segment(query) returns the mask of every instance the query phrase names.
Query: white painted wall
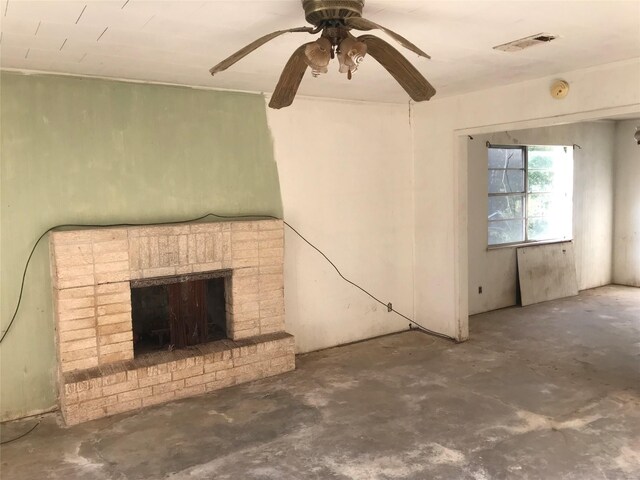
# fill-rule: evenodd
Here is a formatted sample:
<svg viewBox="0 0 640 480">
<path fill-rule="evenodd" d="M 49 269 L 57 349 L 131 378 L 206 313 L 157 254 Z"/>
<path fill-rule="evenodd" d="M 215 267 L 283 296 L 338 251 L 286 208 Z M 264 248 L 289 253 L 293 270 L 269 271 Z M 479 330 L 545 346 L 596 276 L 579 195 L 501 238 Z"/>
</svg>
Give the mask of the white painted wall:
<svg viewBox="0 0 640 480">
<path fill-rule="evenodd" d="M 614 239 L 613 254 L 613 279 L 614 283 L 640 287 L 640 147 L 633 138 L 636 128 L 640 126 L 640 116 L 638 119 L 618 122 L 616 128 L 615 175 L 614 185 L 615 193 Z"/>
<path fill-rule="evenodd" d="M 292 106 L 280 111 L 268 109 L 268 119 L 274 141 L 274 150 L 279 172 L 285 219 L 332 259 L 343 274 L 386 302 L 391 301 L 396 309 L 410 317 L 413 313 L 413 248 L 412 151 L 408 106 L 297 98 Z M 355 341 L 408 328 L 408 322 L 391 313 L 359 290 L 343 281 L 326 261 L 292 232 L 287 229 L 285 253 L 286 330 L 295 335 L 298 352 L 305 352 Z"/>
<path fill-rule="evenodd" d="M 462 338 L 468 337 L 467 200 L 467 153 L 465 135 L 579 122 L 606 116 L 640 111 L 640 58 L 629 61 L 619 62 L 453 97 L 438 99 L 416 105 L 414 110 L 415 208 L 416 247 L 415 252 L 415 302 L 416 316 L 429 327 Z M 558 77 L 570 82 L 571 90 L 567 98 L 559 101 L 549 95 L 549 86 Z"/>
<path fill-rule="evenodd" d="M 468 200 L 469 314 L 480 313 L 516 304 L 516 291 L 517 279 L 515 247 L 487 250 L 487 153 L 486 142 L 499 145 L 581 145 L 574 152 L 573 213 L 573 234 L 578 284 L 580 290 L 597 287 L 611 283 L 612 276 L 611 259 L 613 223 L 613 169 L 615 121 L 587 122 L 534 129 L 519 130 L 474 136 L 474 140 L 468 140 Z M 478 286 L 483 286 L 483 294 L 478 293 Z"/>
<path fill-rule="evenodd" d="M 297 98 L 293 106 L 281 111 L 269 110 L 268 116 L 280 178 L 285 218 L 332 258 L 344 274 L 430 328 L 463 339 L 468 336 L 467 185 L 467 134 L 481 135 L 497 131 L 525 129 L 585 121 L 611 115 L 640 111 L 640 58 L 555 76 L 415 105 L 411 116 L 406 106 Z M 406 329 L 407 322 L 388 312 L 360 291 L 342 281 L 324 259 L 289 231 L 286 238 L 285 275 L 287 330 L 295 335 L 299 353 Z M 591 269 L 582 268 L 581 287 L 604 283 L 611 272 L 604 268 Z M 564 101 L 555 100 L 547 93 L 550 85 L 558 76 L 570 82 L 572 91 Z M 599 221 L 612 222 L 586 196 L 580 209 L 596 209 Z M 594 238 L 597 252 L 605 251 L 612 235 Z M 597 163 L 584 171 L 586 177 L 597 175 L 604 165 Z M 591 248 L 583 243 L 581 255 L 588 256 Z M 609 182 L 605 168 L 599 187 Z M 596 224 L 580 228 L 599 229 Z M 605 198 L 610 190 L 602 186 Z M 592 260 L 602 266 L 600 257 Z"/>
</svg>

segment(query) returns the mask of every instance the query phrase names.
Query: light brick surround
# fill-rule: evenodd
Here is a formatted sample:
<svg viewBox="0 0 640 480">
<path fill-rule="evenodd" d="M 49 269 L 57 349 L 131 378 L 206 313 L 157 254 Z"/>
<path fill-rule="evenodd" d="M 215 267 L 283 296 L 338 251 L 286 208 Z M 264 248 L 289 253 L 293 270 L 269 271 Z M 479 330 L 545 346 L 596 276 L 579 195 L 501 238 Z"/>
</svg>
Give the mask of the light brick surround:
<svg viewBox="0 0 640 480">
<path fill-rule="evenodd" d="M 60 231 L 50 233 L 52 275 L 54 292 L 62 412 L 68 425 L 185 396 L 194 395 L 226 386 L 295 369 L 293 338 L 284 332 L 284 303 L 283 270 L 284 236 L 282 221 L 277 220 L 252 221 Z M 217 270 L 230 270 L 231 274 L 226 283 L 227 340 L 200 345 L 184 350 L 151 354 L 134 359 L 131 313 L 130 280 L 184 275 Z"/>
</svg>

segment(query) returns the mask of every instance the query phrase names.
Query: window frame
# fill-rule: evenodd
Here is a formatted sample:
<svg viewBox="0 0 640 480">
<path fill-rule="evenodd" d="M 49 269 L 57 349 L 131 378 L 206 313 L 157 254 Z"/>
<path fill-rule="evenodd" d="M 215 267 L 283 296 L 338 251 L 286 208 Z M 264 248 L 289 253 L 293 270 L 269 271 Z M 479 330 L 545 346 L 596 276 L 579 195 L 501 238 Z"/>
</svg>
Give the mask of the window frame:
<svg viewBox="0 0 640 480">
<path fill-rule="evenodd" d="M 566 238 L 555 238 L 540 240 L 529 240 L 528 224 L 529 218 L 544 218 L 544 216 L 530 216 L 528 212 L 529 195 L 534 194 L 551 194 L 555 192 L 529 192 L 529 147 L 550 146 L 557 146 L 567 148 L 571 146 L 565 145 L 519 145 L 489 144 L 487 141 L 487 148 L 503 149 L 508 150 L 519 150 L 522 152 L 523 168 L 489 168 L 488 163 L 488 152 L 487 155 L 487 172 L 494 171 L 523 171 L 524 179 L 524 192 L 492 193 L 488 192 L 489 188 L 487 179 L 487 238 L 487 250 L 505 248 L 523 245 L 542 244 L 565 242 L 573 240 L 573 218 L 571 228 L 571 235 Z M 491 220 L 488 217 L 489 198 L 496 197 L 516 196 L 521 194 L 522 200 L 523 216 L 509 219 Z M 492 244 L 489 243 L 489 227 L 491 223 L 503 222 L 513 220 L 519 220 L 521 217 L 523 221 L 523 240 L 513 242 Z M 573 198 L 573 186 L 571 190 Z M 542 169 L 533 169 L 536 170 L 544 170 Z"/>
</svg>

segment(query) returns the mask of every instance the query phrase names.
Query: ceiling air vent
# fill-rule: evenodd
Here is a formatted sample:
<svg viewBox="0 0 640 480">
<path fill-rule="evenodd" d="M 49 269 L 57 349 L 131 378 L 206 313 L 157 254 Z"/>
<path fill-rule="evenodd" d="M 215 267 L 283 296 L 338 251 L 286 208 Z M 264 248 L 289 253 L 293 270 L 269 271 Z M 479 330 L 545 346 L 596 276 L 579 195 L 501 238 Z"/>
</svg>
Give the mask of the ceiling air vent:
<svg viewBox="0 0 640 480">
<path fill-rule="evenodd" d="M 557 36 L 552 34 L 544 33 L 540 33 L 535 35 L 534 35 L 520 39 L 507 43 L 498 46 L 492 47 L 497 50 L 508 52 L 512 52 L 522 50 L 529 47 L 540 44 L 547 43 L 557 38 Z"/>
</svg>

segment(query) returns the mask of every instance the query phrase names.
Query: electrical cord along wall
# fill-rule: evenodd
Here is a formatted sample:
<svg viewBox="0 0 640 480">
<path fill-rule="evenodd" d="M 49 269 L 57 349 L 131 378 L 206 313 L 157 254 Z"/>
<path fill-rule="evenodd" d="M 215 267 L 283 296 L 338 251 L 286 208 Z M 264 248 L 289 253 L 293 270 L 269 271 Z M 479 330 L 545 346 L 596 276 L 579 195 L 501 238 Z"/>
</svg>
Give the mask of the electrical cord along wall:
<svg viewBox="0 0 640 480">
<path fill-rule="evenodd" d="M 14 323 L 20 307 L 23 295 L 26 276 L 29 265 L 33 255 L 38 245 L 45 236 L 50 232 L 59 228 L 69 228 L 73 227 L 92 228 L 125 227 L 155 225 L 162 225 L 191 223 L 211 217 L 223 219 L 240 219 L 245 218 L 282 220 L 285 225 L 326 260 L 343 280 L 360 290 L 374 300 L 408 321 L 422 331 L 430 335 L 449 340 L 456 341 L 456 339 L 444 334 L 430 330 L 407 316 L 390 307 L 391 303 L 386 303 L 381 300 L 359 285 L 344 276 L 338 268 L 326 254 L 307 239 L 297 230 L 287 222 L 277 217 L 268 215 L 251 215 L 231 216 L 208 213 L 199 217 L 186 220 L 166 222 L 143 223 L 97 224 L 63 224 L 52 227 L 43 232 L 33 245 L 24 267 L 18 299 L 15 310 L 9 323 L 0 338 L 0 343 L 4 340 L 7 334 Z M 32 432 L 40 424 L 39 420 L 33 427 L 24 433 L 12 439 L 0 442 L 1 445 L 7 444 L 20 439 Z"/>
<path fill-rule="evenodd" d="M 179 224 L 192 223 L 211 217 L 222 219 L 266 219 L 281 220 L 287 227 L 324 258 L 344 281 L 350 284 L 360 290 L 374 300 L 414 325 L 420 330 L 430 335 L 448 340 L 457 341 L 455 338 L 429 329 L 407 316 L 392 308 L 390 302 L 384 302 L 356 283 L 344 276 L 337 266 L 329 258 L 325 253 L 307 239 L 297 230 L 286 221 L 277 217 L 269 215 L 242 215 L 236 216 L 208 213 L 199 217 L 185 220 L 147 223 L 90 224 L 63 224 L 52 227 L 43 232 L 37 240 L 31 250 L 24 267 L 18 299 L 12 318 L 0 337 L 0 343 L 2 343 L 14 323 L 20 307 L 23 295 L 26 276 L 29 265 L 33 255 L 38 245 L 45 236 L 50 232 L 59 228 L 105 228 Z"/>
</svg>

